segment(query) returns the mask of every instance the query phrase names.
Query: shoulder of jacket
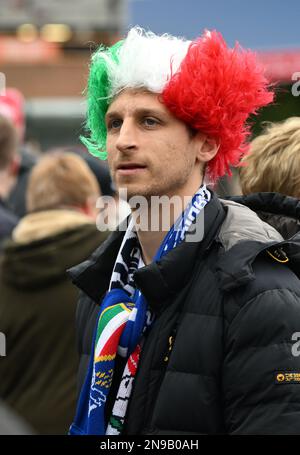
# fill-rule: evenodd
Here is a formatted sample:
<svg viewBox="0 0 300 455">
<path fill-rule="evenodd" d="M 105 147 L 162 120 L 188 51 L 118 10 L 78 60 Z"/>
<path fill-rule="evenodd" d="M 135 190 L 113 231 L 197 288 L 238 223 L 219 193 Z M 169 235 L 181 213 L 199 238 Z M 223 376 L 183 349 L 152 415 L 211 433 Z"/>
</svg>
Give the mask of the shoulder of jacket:
<svg viewBox="0 0 300 455">
<path fill-rule="evenodd" d="M 233 201 L 220 199 L 221 204 L 227 208 L 227 214 L 219 233 L 219 238 L 226 252 L 233 246 L 238 243 L 245 240 L 249 241 L 262 242 L 276 241 L 277 242 L 283 241 L 283 238 L 277 230 L 267 223 L 261 220 L 257 214 L 246 206 Z"/>
<path fill-rule="evenodd" d="M 272 270 L 273 266 L 272 261 L 278 265 L 285 268 L 295 262 L 299 264 L 300 258 L 300 235 L 295 235 L 292 239 L 286 240 L 271 226 L 264 222 L 250 209 L 242 205 L 232 201 L 227 201 L 221 200 L 221 203 L 227 207 L 227 215 L 221 227 L 217 240 L 221 246 L 216 268 L 221 290 L 229 291 L 246 284 L 256 279 L 257 270 L 253 266 L 258 258 L 269 263 L 268 267 Z M 277 266 L 276 273 L 280 273 Z"/>
</svg>

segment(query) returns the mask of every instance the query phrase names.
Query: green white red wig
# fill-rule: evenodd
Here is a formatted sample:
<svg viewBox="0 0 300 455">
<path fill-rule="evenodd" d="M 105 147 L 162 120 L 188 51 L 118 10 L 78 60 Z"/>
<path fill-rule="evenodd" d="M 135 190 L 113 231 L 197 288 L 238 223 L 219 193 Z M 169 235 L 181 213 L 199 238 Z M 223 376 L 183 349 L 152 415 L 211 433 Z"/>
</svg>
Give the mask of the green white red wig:
<svg viewBox="0 0 300 455">
<path fill-rule="evenodd" d="M 159 36 L 135 26 L 129 32 L 125 39 L 108 48 L 101 46 L 94 54 L 91 62 L 87 96 L 88 105 L 87 118 L 87 126 L 90 132 L 90 138 L 81 138 L 93 155 L 106 159 L 106 137 L 105 114 L 114 97 L 127 88 L 142 88 L 161 95 L 160 99 L 173 114 L 193 128 L 215 139 L 219 145 L 218 153 L 208 164 L 206 171 L 214 181 L 225 174 L 231 174 L 229 166 L 236 166 L 247 150 L 247 139 L 250 133 L 246 121 L 250 114 L 256 114 L 258 109 L 273 101 L 274 94 L 270 89 L 263 70 L 252 51 L 242 49 L 237 42 L 234 48 L 229 48 L 218 31 L 205 31 L 203 35 L 194 41 L 190 41 L 168 35 Z"/>
</svg>

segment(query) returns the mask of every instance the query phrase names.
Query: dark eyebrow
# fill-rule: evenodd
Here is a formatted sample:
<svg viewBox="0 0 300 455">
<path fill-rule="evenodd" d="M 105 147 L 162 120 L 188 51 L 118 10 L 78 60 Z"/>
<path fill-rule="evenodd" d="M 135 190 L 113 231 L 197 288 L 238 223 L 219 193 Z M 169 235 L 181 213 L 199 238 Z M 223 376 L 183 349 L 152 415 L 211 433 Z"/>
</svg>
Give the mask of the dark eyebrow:
<svg viewBox="0 0 300 455">
<path fill-rule="evenodd" d="M 134 110 L 134 115 L 143 116 L 161 116 L 165 117 L 167 115 L 163 112 L 158 110 L 146 108 L 141 108 Z M 120 116 L 120 112 L 118 111 L 111 111 L 106 113 L 105 118 L 107 120 L 112 119 L 110 118 L 115 118 Z"/>
<path fill-rule="evenodd" d="M 165 115 L 164 112 L 160 111 L 160 110 L 145 108 L 140 108 L 142 109 L 138 109 L 135 111 L 138 115 L 149 116 L 163 116 Z"/>
<path fill-rule="evenodd" d="M 113 118 L 120 115 L 119 114 L 117 111 L 112 111 L 110 112 L 105 114 L 105 119 L 108 119 Z"/>
</svg>

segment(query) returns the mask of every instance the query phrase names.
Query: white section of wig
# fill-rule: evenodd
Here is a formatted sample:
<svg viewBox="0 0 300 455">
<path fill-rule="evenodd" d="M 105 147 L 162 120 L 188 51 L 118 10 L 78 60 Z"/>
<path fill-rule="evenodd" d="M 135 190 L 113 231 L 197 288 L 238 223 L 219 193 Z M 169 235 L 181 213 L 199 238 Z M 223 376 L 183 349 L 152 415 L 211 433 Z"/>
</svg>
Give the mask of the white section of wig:
<svg viewBox="0 0 300 455">
<path fill-rule="evenodd" d="M 139 27 L 134 27 L 129 32 L 122 46 L 120 47 L 118 56 L 119 60 L 119 65 L 107 58 L 107 64 L 108 74 L 111 85 L 110 96 L 114 96 L 122 90 L 126 88 L 145 88 L 154 93 L 161 93 L 172 75 L 177 71 L 186 54 L 191 41 L 165 34 L 160 36 L 146 31 Z"/>
</svg>

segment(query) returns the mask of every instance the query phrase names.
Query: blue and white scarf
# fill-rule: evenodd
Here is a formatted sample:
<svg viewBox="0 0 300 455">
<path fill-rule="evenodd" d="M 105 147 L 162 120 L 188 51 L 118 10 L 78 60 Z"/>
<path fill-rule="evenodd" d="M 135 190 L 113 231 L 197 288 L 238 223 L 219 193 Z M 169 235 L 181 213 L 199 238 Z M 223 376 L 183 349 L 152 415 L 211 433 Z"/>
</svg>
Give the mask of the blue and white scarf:
<svg viewBox="0 0 300 455">
<path fill-rule="evenodd" d="M 153 322 L 153 317 L 142 294 L 135 286 L 134 275 L 141 262 L 141 252 L 133 220 L 131 219 L 120 248 L 113 271 L 108 291 L 100 306 L 99 315 L 93 340 L 92 353 L 88 370 L 78 401 L 75 419 L 68 434 L 118 435 L 122 433 L 127 408 L 138 365 L 143 334 Z M 191 225 L 201 211 L 210 200 L 211 195 L 206 186 L 202 185 L 183 212 L 166 235 L 155 256 L 154 261 L 158 260 L 183 241 Z M 106 428 L 104 411 L 112 380 L 115 361 L 117 354 L 128 359 L 122 377 L 109 422 Z"/>
</svg>

